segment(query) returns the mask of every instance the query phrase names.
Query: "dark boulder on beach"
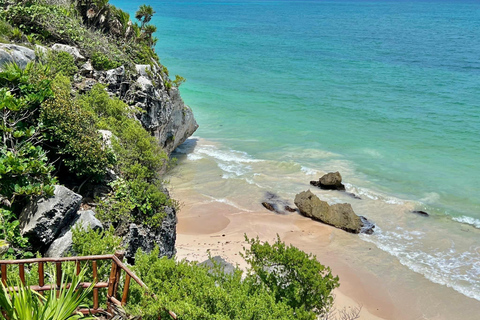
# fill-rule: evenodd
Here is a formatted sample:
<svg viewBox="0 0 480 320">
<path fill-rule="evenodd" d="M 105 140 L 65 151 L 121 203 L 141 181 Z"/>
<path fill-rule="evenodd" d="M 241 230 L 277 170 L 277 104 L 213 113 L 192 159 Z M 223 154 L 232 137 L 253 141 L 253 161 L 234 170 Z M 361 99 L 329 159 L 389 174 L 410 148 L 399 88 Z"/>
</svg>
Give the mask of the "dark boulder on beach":
<svg viewBox="0 0 480 320">
<path fill-rule="evenodd" d="M 309 190 L 297 194 L 294 201 L 296 206 L 299 208 L 301 214 L 312 219 L 325 223 L 352 233 L 358 233 L 362 231 L 364 224 L 360 216 L 356 215 L 350 204 L 345 203 L 343 204 L 335 204 L 330 206 L 327 202 L 321 200 Z"/>
<path fill-rule="evenodd" d="M 342 178 L 339 172 L 335 172 L 331 172 L 326 174 L 319 179 L 319 181 L 311 181 L 310 184 L 325 190 L 334 190 L 345 191 L 345 187 L 342 183 Z"/>
</svg>

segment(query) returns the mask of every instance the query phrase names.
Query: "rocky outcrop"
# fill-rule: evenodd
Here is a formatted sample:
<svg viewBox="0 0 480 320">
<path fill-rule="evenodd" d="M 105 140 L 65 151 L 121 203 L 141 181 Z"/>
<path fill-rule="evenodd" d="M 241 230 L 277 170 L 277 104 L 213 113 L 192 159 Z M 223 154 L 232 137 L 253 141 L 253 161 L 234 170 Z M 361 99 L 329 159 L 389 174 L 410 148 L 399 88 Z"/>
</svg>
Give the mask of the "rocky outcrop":
<svg viewBox="0 0 480 320">
<path fill-rule="evenodd" d="M 61 234 L 50 246 L 46 252 L 45 257 L 61 257 L 65 256 L 72 251 L 73 240 L 72 238 L 73 234 L 72 233 L 71 228 L 75 227 L 84 228 L 82 229 L 90 228 L 96 230 L 103 229 L 102 223 L 95 217 L 95 213 L 90 210 L 83 211 L 77 211 L 77 217 L 73 224 L 68 226 L 64 228 Z"/>
<path fill-rule="evenodd" d="M 153 69 L 149 66 L 141 65 L 136 65 L 137 79 L 127 92 L 125 99 L 126 102 L 140 108 L 145 111 L 139 118 L 143 126 L 155 136 L 165 151 L 169 153 L 185 141 L 188 137 L 192 135 L 198 127 L 190 108 L 184 104 L 177 87 L 166 88 L 164 83 L 164 79 L 159 71 L 160 67 L 155 65 Z"/>
<path fill-rule="evenodd" d="M 322 222 L 336 227 L 352 233 L 359 233 L 364 225 L 361 218 L 354 212 L 350 204 L 345 203 L 343 204 L 335 204 L 330 206 L 327 202 L 321 200 L 309 190 L 296 195 L 295 200 L 295 204 L 303 215 Z"/>
<path fill-rule="evenodd" d="M 342 183 L 342 178 L 339 172 L 335 172 L 331 172 L 326 174 L 319 179 L 319 181 L 311 181 L 310 184 L 321 188 L 321 189 L 330 190 L 336 190 L 345 191 L 345 187 Z"/>
<path fill-rule="evenodd" d="M 68 53 L 74 57 L 75 61 L 84 61 L 85 59 L 85 57 L 84 56 L 80 54 L 79 50 L 75 47 L 70 46 L 62 44 L 57 43 L 53 45 L 52 48 L 55 51 L 60 51 Z"/>
<path fill-rule="evenodd" d="M 137 115 L 143 126 L 156 137 L 159 144 L 167 153 L 171 152 L 193 134 L 198 127 L 192 111 L 183 101 L 177 87 L 166 88 L 164 76 L 159 65 L 136 65 L 134 74 L 127 73 L 123 66 L 107 71 L 94 71 L 88 62 L 81 67 L 79 72 L 86 78 L 81 78 L 74 84 L 81 93 L 89 90 L 97 83 L 106 84 L 109 95 L 118 97 L 128 104 L 139 108 L 144 111 Z"/>
<path fill-rule="evenodd" d="M 126 249 L 125 258 L 126 256 L 128 262 L 133 264 L 137 250 L 140 249 L 145 252 L 150 252 L 155 246 L 159 246 L 159 256 L 167 256 L 169 259 L 175 255 L 176 223 L 177 222 L 175 209 L 167 206 L 165 210 L 166 214 L 160 228 L 150 228 L 146 226 L 141 226 L 133 223 L 129 225 L 129 230 L 124 242 Z"/>
<path fill-rule="evenodd" d="M 21 69 L 25 68 L 28 63 L 35 60 L 36 56 L 34 50 L 21 46 L 13 44 L 0 44 L 0 69 L 2 69 L 2 66 L 8 63 L 16 63 Z"/>
<path fill-rule="evenodd" d="M 23 236 L 29 237 L 30 243 L 35 246 L 34 250 L 38 250 L 42 252 L 58 237 L 63 229 L 70 225 L 76 218 L 76 214 L 80 206 L 82 197 L 63 186 L 55 186 L 54 196 L 47 199 L 38 199 L 32 202 L 24 208 L 19 217 L 20 223 L 20 231 Z"/>
<path fill-rule="evenodd" d="M 235 271 L 235 266 L 231 263 L 225 260 L 223 257 L 219 256 L 215 256 L 200 263 L 198 264 L 205 267 L 210 268 L 209 273 L 213 273 L 216 267 L 218 266 L 223 273 L 232 275 Z"/>
</svg>

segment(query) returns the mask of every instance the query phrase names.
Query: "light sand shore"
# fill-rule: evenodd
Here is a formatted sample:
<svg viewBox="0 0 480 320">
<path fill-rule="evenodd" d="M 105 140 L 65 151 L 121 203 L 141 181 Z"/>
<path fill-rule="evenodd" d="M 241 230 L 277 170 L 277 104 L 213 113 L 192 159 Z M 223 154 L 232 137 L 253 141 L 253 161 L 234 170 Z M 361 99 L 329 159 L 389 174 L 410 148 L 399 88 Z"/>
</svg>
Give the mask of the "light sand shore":
<svg viewBox="0 0 480 320">
<path fill-rule="evenodd" d="M 220 255 L 231 263 L 238 264 L 241 268 L 245 268 L 245 263 L 239 254 L 245 245 L 244 233 L 251 237 L 259 236 L 261 240 L 273 242 L 278 234 L 283 240 L 309 252 L 325 252 L 326 256 L 322 254 L 316 257 L 323 263 L 329 265 L 335 262 L 334 274 L 339 274 L 341 279 L 341 287 L 335 291 L 335 309 L 341 309 L 362 306 L 361 319 L 393 319 L 394 305 L 382 288 L 367 278 L 360 277 L 357 272 L 342 264 L 334 254 L 329 254 L 326 249 L 338 230 L 321 224 L 313 223 L 308 219 L 295 215 L 282 216 L 273 214 L 269 212 L 244 212 L 227 204 L 216 202 L 204 204 L 194 201 L 185 204 L 178 215 L 177 236 L 177 259 L 186 259 L 190 261 L 205 261 L 208 257 L 208 250 L 212 256 Z M 181 199 L 185 199 L 181 195 L 175 194 Z"/>
</svg>

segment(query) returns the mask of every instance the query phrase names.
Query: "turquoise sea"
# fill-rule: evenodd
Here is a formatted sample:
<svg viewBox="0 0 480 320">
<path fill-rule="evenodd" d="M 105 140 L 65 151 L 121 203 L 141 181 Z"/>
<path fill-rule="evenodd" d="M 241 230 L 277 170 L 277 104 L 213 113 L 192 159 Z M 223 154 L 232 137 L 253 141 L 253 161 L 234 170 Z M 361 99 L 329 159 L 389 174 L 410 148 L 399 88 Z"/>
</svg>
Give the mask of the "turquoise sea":
<svg viewBox="0 0 480 320">
<path fill-rule="evenodd" d="M 113 4 L 133 14 L 140 4 L 148 3 L 157 11 L 152 21 L 158 28 L 156 50 L 172 76 L 179 74 L 188 80 L 181 87 L 182 97 L 192 108 L 200 126 L 195 135 L 204 142 L 192 141 L 178 153 L 190 153 L 181 163 L 207 161 L 217 169 L 216 179 L 244 181 L 244 189 L 254 193 L 269 191 L 292 197 L 298 191 L 298 181 L 318 179 L 320 173 L 340 170 L 349 190 L 372 202 L 370 206 L 358 206 L 361 213 L 377 223 L 378 231 L 375 236 L 361 238 L 392 254 L 409 269 L 422 274 L 431 281 L 448 286 L 469 297 L 480 301 L 480 1 L 347 1 L 207 0 L 132 1 L 110 0 Z M 410 210 L 423 210 L 430 213 L 430 218 L 417 218 Z M 329 201 L 340 201 L 333 194 L 327 194 Z M 228 194 L 208 196 L 226 199 Z"/>
</svg>

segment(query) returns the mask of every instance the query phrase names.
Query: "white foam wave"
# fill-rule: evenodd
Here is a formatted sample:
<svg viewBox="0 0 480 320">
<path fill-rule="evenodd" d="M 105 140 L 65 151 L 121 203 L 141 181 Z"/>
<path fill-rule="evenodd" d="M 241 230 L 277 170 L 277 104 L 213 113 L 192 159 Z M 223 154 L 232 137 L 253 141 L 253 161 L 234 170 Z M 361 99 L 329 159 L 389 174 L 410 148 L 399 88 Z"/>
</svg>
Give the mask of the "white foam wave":
<svg viewBox="0 0 480 320">
<path fill-rule="evenodd" d="M 472 217 L 466 216 L 461 216 L 459 217 L 454 217 L 452 218 L 453 220 L 461 223 L 470 225 L 476 228 L 480 229 L 480 220 Z"/>
<path fill-rule="evenodd" d="M 305 173 L 307 175 L 318 175 L 319 171 L 314 169 L 309 168 L 304 166 L 302 166 L 301 169 L 301 171 Z"/>
<path fill-rule="evenodd" d="M 223 203 L 238 209 L 247 212 L 252 212 L 252 210 L 247 209 L 228 199 L 224 198 L 215 198 L 210 196 L 206 196 L 212 200 L 208 201 L 209 203 L 216 202 Z"/>
<path fill-rule="evenodd" d="M 247 163 L 261 162 L 262 160 L 254 159 L 245 152 L 238 151 L 234 150 L 221 150 L 215 146 L 211 145 L 204 145 L 196 148 L 194 154 L 200 154 L 208 156 L 224 162 Z"/>
<path fill-rule="evenodd" d="M 187 155 L 187 159 L 191 161 L 196 161 L 204 158 L 200 155 L 194 153 L 190 153 Z"/>
<path fill-rule="evenodd" d="M 421 239 L 425 233 L 417 231 L 409 232 L 399 227 L 394 231 L 383 231 L 377 225 L 374 235 L 359 235 L 365 241 L 373 243 L 380 249 L 396 257 L 402 265 L 417 273 L 421 274 L 427 279 L 433 282 L 450 287 L 466 296 L 480 301 L 480 254 L 477 252 L 480 247 L 470 248 L 471 251 L 460 252 L 456 250 L 453 242 L 450 250 L 433 250 L 429 252 L 419 250 L 422 246 Z"/>
</svg>

